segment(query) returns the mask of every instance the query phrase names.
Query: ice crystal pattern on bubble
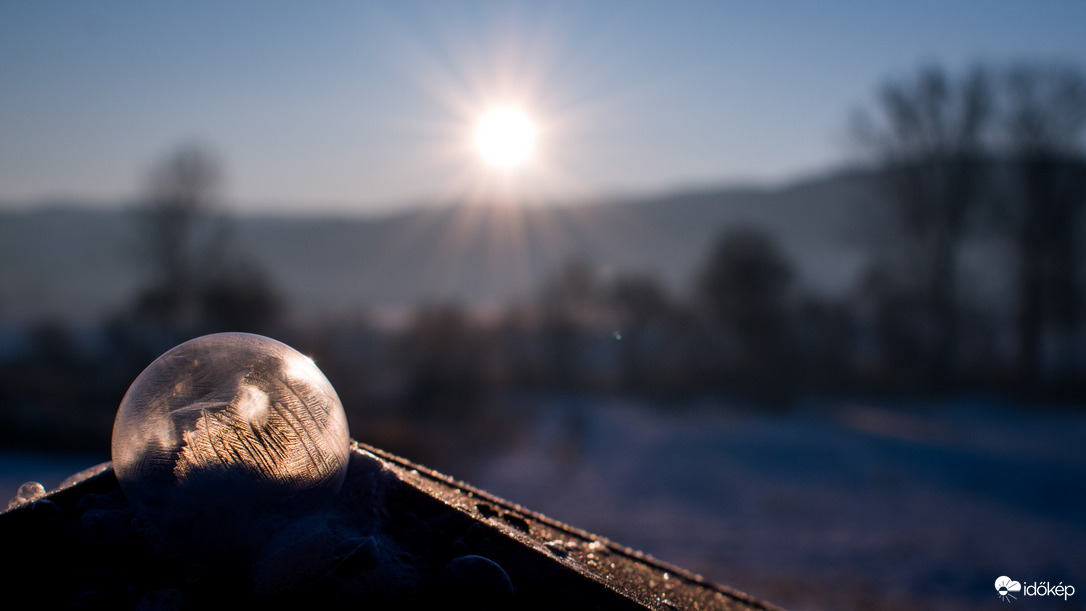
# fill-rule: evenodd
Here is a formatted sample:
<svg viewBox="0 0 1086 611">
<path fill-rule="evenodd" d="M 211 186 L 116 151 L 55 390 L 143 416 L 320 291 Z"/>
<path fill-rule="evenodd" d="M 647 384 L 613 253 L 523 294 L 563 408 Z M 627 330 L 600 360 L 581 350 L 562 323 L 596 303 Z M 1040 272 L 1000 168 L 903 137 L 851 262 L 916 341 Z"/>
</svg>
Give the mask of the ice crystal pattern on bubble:
<svg viewBox="0 0 1086 611">
<path fill-rule="evenodd" d="M 328 381 L 311 360 L 282 343 L 256 335 L 230 333 L 205 336 L 182 344 L 156 359 L 133 383 L 120 405 L 113 433 L 113 460 L 117 477 L 126 494 L 142 506 L 172 507 L 177 503 L 209 503 L 223 508 L 241 500 L 277 504 L 307 497 L 330 496 L 341 486 L 346 470 L 349 448 L 348 426 L 340 400 Z"/>
</svg>

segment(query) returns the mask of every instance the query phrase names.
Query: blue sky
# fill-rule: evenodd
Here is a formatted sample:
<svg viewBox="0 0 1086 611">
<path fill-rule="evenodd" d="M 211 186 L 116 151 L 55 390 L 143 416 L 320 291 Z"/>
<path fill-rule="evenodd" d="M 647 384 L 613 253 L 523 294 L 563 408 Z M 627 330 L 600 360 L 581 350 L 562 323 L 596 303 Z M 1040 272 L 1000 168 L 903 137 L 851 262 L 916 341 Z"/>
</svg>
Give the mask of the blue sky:
<svg viewBox="0 0 1086 611">
<path fill-rule="evenodd" d="M 509 195 L 535 202 L 741 182 L 775 183 L 835 167 L 854 154 L 848 135 L 849 111 L 870 103 L 879 82 L 934 61 L 956 71 L 976 61 L 1051 60 L 1086 62 L 1086 2 L 1056 1 L 1037 3 L 992 1 L 868 3 L 778 2 L 263 2 L 0 2 L 0 202 L 21 207 L 56 198 L 78 198 L 106 204 L 136 199 L 151 165 L 180 143 L 199 142 L 221 158 L 227 178 L 225 196 L 231 208 L 244 212 L 372 213 L 420 203 Z M 533 163 L 510 175 L 484 167 L 469 147 L 476 117 L 493 104 L 521 104 L 539 123 L 539 149 Z"/>
</svg>

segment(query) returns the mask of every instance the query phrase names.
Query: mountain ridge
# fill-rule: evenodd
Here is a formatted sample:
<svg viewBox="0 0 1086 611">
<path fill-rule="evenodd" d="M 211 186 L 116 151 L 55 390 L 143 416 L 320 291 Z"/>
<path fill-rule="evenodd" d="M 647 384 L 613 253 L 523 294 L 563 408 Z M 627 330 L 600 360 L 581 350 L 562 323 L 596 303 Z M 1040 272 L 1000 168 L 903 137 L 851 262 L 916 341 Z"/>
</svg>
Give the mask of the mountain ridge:
<svg viewBox="0 0 1086 611">
<path fill-rule="evenodd" d="M 350 314 L 361 310 L 402 308 L 423 301 L 454 301 L 469 306 L 495 305 L 531 296 L 545 277 L 564 262 L 576 258 L 588 262 L 602 273 L 636 271 L 654 274 L 672 291 L 685 293 L 713 238 L 730 225 L 754 226 L 771 234 L 795 265 L 801 282 L 817 292 L 840 292 L 850 285 L 862 261 L 861 253 L 844 239 L 856 208 L 865 197 L 868 173 L 844 169 L 775 187 L 701 188 L 650 196 L 546 207 L 508 207 L 465 204 L 417 208 L 374 217 L 249 215 L 232 217 L 233 250 L 265 272 L 284 297 L 289 314 L 306 317 Z M 43 319 L 90 322 L 125 308 L 147 276 L 136 247 L 139 241 L 130 208 L 56 208 L 0 210 L 0 321 L 20 323 Z"/>
</svg>

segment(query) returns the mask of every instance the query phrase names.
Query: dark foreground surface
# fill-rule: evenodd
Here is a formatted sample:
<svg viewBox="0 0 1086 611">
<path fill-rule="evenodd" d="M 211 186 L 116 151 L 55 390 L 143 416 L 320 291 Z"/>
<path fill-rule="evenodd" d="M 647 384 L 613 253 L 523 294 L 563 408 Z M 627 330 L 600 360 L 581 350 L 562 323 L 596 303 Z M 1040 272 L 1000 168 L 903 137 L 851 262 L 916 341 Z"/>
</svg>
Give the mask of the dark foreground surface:
<svg viewBox="0 0 1086 611">
<path fill-rule="evenodd" d="M 201 541 L 190 542 L 181 553 L 165 542 L 121 493 L 111 468 L 92 471 L 46 496 L 0 514 L 0 537 L 9 558 L 18 560 L 4 576 L 7 602 L 31 604 L 37 608 L 123 608 L 164 609 L 242 607 L 301 608 L 330 605 L 366 608 L 585 609 L 770 609 L 775 608 L 586 532 L 572 528 L 374 448 L 355 445 L 345 486 L 331 508 L 304 516 L 267 522 L 265 543 L 249 558 L 229 559 L 220 554 L 201 554 Z M 216 520 L 222 517 L 208 514 L 196 520 Z"/>
</svg>

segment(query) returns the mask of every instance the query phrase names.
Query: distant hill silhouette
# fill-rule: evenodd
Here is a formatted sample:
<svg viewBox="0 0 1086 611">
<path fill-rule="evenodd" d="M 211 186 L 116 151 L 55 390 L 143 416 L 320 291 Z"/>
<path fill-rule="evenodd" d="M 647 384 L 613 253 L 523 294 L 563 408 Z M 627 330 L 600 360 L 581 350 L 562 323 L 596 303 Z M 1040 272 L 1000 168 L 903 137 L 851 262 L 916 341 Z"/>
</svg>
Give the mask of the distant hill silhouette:
<svg viewBox="0 0 1086 611">
<path fill-rule="evenodd" d="M 362 310 L 394 309 L 424 300 L 451 300 L 470 306 L 493 305 L 532 295 L 545 276 L 566 260 L 579 257 L 604 272 L 645 271 L 657 274 L 673 291 L 686 291 L 712 239 L 730 225 L 758 226 L 772 235 L 797 268 L 801 282 L 817 291 L 836 292 L 850 285 L 863 259 L 858 247 L 848 239 L 855 213 L 867 198 L 866 173 L 851 171 L 829 174 L 777 188 L 719 188 L 624 200 L 546 208 L 487 208 L 469 205 L 418 209 L 380 218 L 235 217 L 234 222 L 235 249 L 261 266 L 284 295 L 289 313 L 303 317 L 345 315 Z M 130 213 L 73 204 L 29 211 L 0 210 L 0 322 L 16 323 L 45 318 L 88 322 L 125 307 L 146 277 L 136 249 L 136 226 Z"/>
</svg>

